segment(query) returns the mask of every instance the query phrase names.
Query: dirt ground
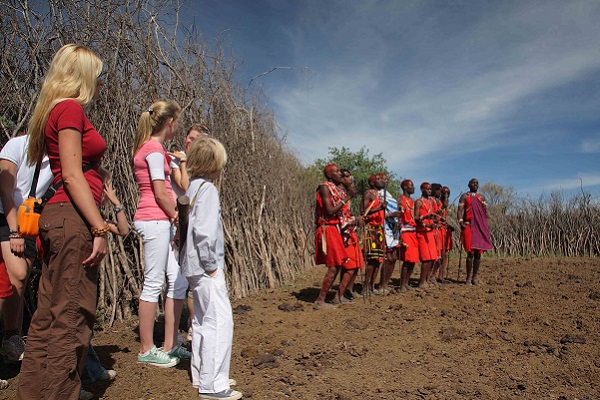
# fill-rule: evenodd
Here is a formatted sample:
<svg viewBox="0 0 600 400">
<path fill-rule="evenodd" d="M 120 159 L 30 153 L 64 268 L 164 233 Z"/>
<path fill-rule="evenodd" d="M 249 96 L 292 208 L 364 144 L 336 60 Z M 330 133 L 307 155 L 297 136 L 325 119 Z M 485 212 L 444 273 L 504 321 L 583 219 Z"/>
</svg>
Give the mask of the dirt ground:
<svg viewBox="0 0 600 400">
<path fill-rule="evenodd" d="M 483 259 L 480 285 L 470 287 L 453 282 L 428 292 L 413 290 L 407 293 L 357 300 L 333 310 L 317 311 L 311 309 L 325 271 L 315 267 L 286 287 L 261 293 L 233 303 L 235 327 L 231 373 L 246 398 L 259 399 L 459 399 L 600 399 L 600 258 L 514 259 Z M 119 374 L 114 382 L 87 387 L 101 399 L 177 399 L 198 397 L 188 379 L 189 362 L 183 362 L 175 368 L 161 369 L 136 364 L 136 355 L 138 348 L 137 325 L 133 322 L 95 333 L 94 346 L 105 367 L 115 369 Z M 0 398 L 14 399 L 18 380 L 18 365 L 1 369 L 9 376 L 10 388 L 0 392 Z M 451 278 L 456 278 L 458 259 L 451 259 Z M 399 284 L 397 269 L 392 283 Z"/>
</svg>

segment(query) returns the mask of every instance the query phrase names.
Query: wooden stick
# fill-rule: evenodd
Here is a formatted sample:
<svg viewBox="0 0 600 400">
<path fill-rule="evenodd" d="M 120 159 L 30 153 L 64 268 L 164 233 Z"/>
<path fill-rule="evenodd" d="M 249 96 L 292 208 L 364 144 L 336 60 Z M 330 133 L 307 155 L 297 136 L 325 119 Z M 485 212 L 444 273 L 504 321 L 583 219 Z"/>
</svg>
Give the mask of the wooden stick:
<svg viewBox="0 0 600 400">
<path fill-rule="evenodd" d="M 190 201 L 189 196 L 183 195 L 177 198 L 177 204 L 179 220 L 179 250 L 181 251 L 186 241 L 187 237 L 189 218 L 189 211 Z"/>
</svg>

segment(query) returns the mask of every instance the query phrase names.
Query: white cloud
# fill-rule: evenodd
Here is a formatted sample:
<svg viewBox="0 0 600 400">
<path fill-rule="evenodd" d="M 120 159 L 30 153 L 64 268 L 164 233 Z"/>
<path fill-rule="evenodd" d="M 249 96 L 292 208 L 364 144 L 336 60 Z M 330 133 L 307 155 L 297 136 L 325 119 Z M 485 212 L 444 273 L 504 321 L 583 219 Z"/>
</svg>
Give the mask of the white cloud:
<svg viewBox="0 0 600 400">
<path fill-rule="evenodd" d="M 585 139 L 581 142 L 580 148 L 583 153 L 600 153 L 600 134 L 595 137 L 593 137 Z"/>
<path fill-rule="evenodd" d="M 585 191 L 593 187 L 600 186 L 600 173 L 581 173 L 569 178 L 558 179 L 554 181 L 546 182 L 540 185 L 530 188 L 530 192 L 550 192 L 554 190 L 571 190 L 583 188 Z"/>
<path fill-rule="evenodd" d="M 320 3 L 306 9 L 299 20 L 319 33 L 322 40 L 315 48 L 332 50 L 313 59 L 307 52 L 313 45 L 292 28 L 290 34 L 298 58 L 320 67 L 317 76 L 310 78 L 310 87 L 286 87 L 272 96 L 280 123 L 288 130 L 290 143 L 306 162 L 327 155 L 327 148 L 345 146 L 356 150 L 365 144 L 373 154 L 382 152 L 392 167 L 404 170 L 414 168 L 424 156 L 443 150 L 455 155 L 506 145 L 501 138 L 516 123 L 510 117 L 523 101 L 546 90 L 561 86 L 600 67 L 600 32 L 594 19 L 589 18 L 592 5 L 575 3 L 511 3 L 512 9 L 505 3 L 461 22 L 455 14 L 444 14 L 448 11 L 419 1 L 403 8 L 402 3 L 389 2 L 356 3 L 354 8 L 338 3 Z M 447 18 L 456 25 L 445 26 Z M 376 11 L 383 3 L 385 12 Z"/>
</svg>

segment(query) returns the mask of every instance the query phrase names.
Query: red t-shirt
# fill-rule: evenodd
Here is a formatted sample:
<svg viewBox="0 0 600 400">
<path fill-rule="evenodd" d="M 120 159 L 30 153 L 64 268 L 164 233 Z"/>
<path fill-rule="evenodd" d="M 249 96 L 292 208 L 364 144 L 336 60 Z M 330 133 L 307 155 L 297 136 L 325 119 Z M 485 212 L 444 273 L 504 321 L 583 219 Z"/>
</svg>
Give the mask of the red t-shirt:
<svg viewBox="0 0 600 400">
<path fill-rule="evenodd" d="M 106 143 L 87 118 L 81 105 L 74 100 L 64 100 L 56 105 L 52 110 L 49 115 L 45 130 L 45 142 L 52 172 L 54 177 L 52 185 L 56 184 L 62 180 L 62 170 L 59 155 L 58 137 L 60 131 L 66 129 L 74 129 L 82 133 L 82 166 L 95 163 L 93 167 L 84 174 L 97 205 L 100 206 L 103 193 L 103 181 L 99 172 L 100 162 L 106 149 Z M 71 202 L 69 195 L 65 190 L 66 186 L 62 185 L 47 203 Z"/>
</svg>

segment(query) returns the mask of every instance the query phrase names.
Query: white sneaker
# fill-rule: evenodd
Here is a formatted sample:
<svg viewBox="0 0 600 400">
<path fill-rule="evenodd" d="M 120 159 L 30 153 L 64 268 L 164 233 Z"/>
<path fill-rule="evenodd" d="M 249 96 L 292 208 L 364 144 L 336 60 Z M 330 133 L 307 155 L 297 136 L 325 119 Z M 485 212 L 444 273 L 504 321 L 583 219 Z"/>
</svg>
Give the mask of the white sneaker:
<svg viewBox="0 0 600 400">
<path fill-rule="evenodd" d="M 235 379 L 231 378 L 229 380 L 229 386 L 235 386 L 237 385 L 237 381 Z M 197 389 L 200 386 L 197 384 L 192 383 L 192 386 Z"/>
<path fill-rule="evenodd" d="M 200 399 L 207 400 L 236 400 L 240 399 L 244 396 L 241 392 L 231 389 L 216 393 L 199 393 Z"/>
<path fill-rule="evenodd" d="M 24 356 L 24 340 L 16 333 L 8 337 L 5 337 L 0 348 L 0 352 L 3 356 L 4 360 L 11 362 L 15 362 L 22 361 Z"/>
</svg>

